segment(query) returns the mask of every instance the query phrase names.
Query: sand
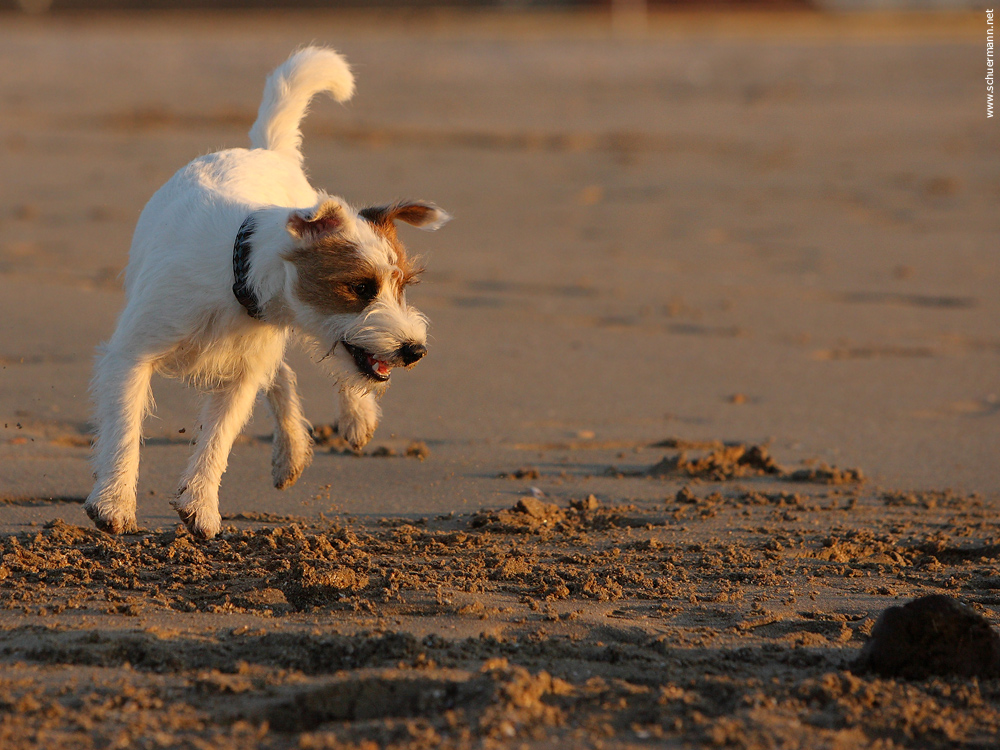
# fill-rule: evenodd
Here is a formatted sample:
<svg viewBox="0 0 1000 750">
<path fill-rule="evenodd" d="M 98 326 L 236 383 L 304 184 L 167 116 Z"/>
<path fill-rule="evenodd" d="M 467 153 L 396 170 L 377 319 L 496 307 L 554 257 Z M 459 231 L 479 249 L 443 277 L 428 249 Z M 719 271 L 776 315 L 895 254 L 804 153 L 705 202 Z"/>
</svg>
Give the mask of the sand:
<svg viewBox="0 0 1000 750">
<path fill-rule="evenodd" d="M 994 747 L 1000 721 L 1000 681 L 987 670 L 878 671 L 860 655 L 883 610 L 932 593 L 958 598 L 972 610 L 940 605 L 946 638 L 914 637 L 939 656 L 970 633 L 992 645 L 1000 615 L 1000 488 L 998 189 L 997 132 L 985 115 L 980 17 L 856 17 L 721 15 L 655 17 L 644 33 L 614 36 L 597 16 L 460 16 L 415 12 L 394 15 L 337 14 L 0 17 L 0 425 L 0 747 L 688 747 Z M 265 73 L 299 43 L 330 42 L 355 64 L 360 93 L 348 106 L 318 103 L 305 128 L 305 155 L 313 182 L 358 203 L 405 196 L 435 200 L 457 217 L 436 235 L 404 234 L 429 267 L 411 300 L 432 319 L 430 354 L 414 371 L 394 374 L 381 427 L 363 455 L 353 455 L 334 436 L 335 391 L 302 352 L 292 358 L 319 441 L 315 462 L 292 490 L 269 487 L 269 425 L 263 408 L 236 447 L 222 486 L 223 534 L 207 544 L 190 539 L 168 506 L 197 425 L 194 396 L 167 380 L 154 382 L 158 408 L 143 449 L 138 534 L 115 539 L 91 528 L 81 506 L 90 486 L 88 381 L 95 346 L 110 333 L 122 301 L 119 278 L 137 213 L 153 190 L 194 155 L 245 143 Z"/>
</svg>

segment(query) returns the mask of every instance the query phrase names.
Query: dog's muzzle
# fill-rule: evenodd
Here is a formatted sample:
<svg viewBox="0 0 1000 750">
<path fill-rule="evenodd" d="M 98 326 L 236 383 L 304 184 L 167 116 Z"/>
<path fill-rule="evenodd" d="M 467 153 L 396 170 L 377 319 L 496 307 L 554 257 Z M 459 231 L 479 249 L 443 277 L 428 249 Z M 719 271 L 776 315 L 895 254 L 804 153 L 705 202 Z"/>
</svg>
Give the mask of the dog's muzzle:
<svg viewBox="0 0 1000 750">
<path fill-rule="evenodd" d="M 427 351 L 426 346 L 415 342 L 407 342 L 402 345 L 387 359 L 375 355 L 360 347 L 343 340 L 344 347 L 353 358 L 360 373 L 372 380 L 379 382 L 385 382 L 389 380 L 391 373 L 391 369 L 395 366 L 411 367 L 424 357 Z"/>
</svg>

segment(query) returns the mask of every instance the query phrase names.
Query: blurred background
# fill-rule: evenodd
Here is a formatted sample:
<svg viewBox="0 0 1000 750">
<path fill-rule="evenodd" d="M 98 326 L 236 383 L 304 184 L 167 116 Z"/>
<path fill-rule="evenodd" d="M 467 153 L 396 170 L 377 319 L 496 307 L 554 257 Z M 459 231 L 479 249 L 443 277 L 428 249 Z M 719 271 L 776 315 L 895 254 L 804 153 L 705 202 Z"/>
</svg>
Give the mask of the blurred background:
<svg viewBox="0 0 1000 750">
<path fill-rule="evenodd" d="M 766 442 L 781 462 L 813 461 L 861 468 L 883 486 L 1000 492 L 1000 301 L 998 128 L 986 115 L 985 13 L 964 0 L 532 3 L 147 2 L 7 0 L 0 16 L 0 398 L 0 490 L 10 496 L 87 496 L 88 383 L 95 346 L 110 334 L 122 302 L 120 277 L 136 218 L 152 192 L 191 158 L 225 147 L 245 147 L 267 73 L 303 43 L 325 43 L 344 53 L 357 74 L 358 94 L 346 106 L 318 100 L 304 126 L 306 163 L 312 182 L 359 205 L 401 197 L 435 200 L 457 218 L 435 235 L 403 230 L 403 239 L 428 262 L 425 280 L 410 297 L 432 320 L 431 354 L 417 369 L 395 375 L 374 445 L 428 444 L 427 460 L 371 462 L 324 453 L 295 490 L 280 495 L 268 487 L 268 419 L 262 407 L 235 453 L 222 490 L 244 510 L 306 506 L 332 484 L 322 509 L 385 512 L 467 509 L 509 502 L 495 475 L 528 462 L 553 468 L 547 494 L 573 496 L 575 477 L 599 475 L 608 465 L 643 467 L 657 459 L 645 446 L 668 437 Z M 161 497 L 142 506 L 151 524 L 170 521 L 165 501 L 188 454 L 198 411 L 191 391 L 159 379 L 142 467 L 141 492 Z M 293 354 L 310 418 L 319 425 L 336 421 L 335 390 L 304 353 Z M 648 480 L 627 491 L 653 497 L 664 489 Z"/>
<path fill-rule="evenodd" d="M 21 10 L 32 14 L 53 10 L 150 10 L 170 8 L 200 9 L 295 8 L 343 9 L 384 8 L 482 8 L 518 12 L 542 9 L 581 9 L 594 10 L 607 9 L 620 14 L 644 14 L 670 8 L 725 9 L 748 8 L 815 8 L 825 10 L 878 10 L 899 9 L 946 10 L 984 8 L 984 3 L 974 0 L 477 0 L 378 0 L 372 3 L 360 0 L 2 0 L 0 8 Z"/>
<path fill-rule="evenodd" d="M 671 8 L 708 9 L 771 8 L 813 8 L 827 10 L 948 10 L 985 8 L 984 3 L 973 0 L 491 0 L 378 0 L 374 2 L 351 0 L 2 0 L 0 8 L 20 10 L 31 13 L 66 10 L 116 10 L 194 9 L 303 8 L 331 9 L 398 8 L 430 9 L 435 8 L 480 8 L 519 12 L 543 9 L 588 10 L 606 9 L 621 15 L 640 15 Z"/>
<path fill-rule="evenodd" d="M 979 0 L 492 0 L 451 0 L 444 2 L 433 0 L 380 0 L 373 2 L 358 0 L 1 0 L 0 9 L 37 13 L 57 11 L 198 9 L 203 10 L 280 9 L 306 8 L 326 10 L 341 9 L 408 8 L 413 9 L 490 9 L 508 12 L 528 12 L 542 10 L 572 10 L 607 11 L 617 16 L 616 21 L 630 23 L 645 20 L 648 14 L 673 9 L 723 10 L 746 9 L 813 9 L 831 11 L 880 11 L 895 10 L 953 11 L 985 8 L 987 4 Z"/>
</svg>

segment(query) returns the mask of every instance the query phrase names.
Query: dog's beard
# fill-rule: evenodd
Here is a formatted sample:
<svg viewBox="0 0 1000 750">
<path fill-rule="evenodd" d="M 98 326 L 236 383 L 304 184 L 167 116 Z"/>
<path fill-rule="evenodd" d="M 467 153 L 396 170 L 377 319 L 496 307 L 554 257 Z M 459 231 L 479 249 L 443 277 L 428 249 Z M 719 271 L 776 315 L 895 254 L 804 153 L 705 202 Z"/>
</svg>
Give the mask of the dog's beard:
<svg viewBox="0 0 1000 750">
<path fill-rule="evenodd" d="M 327 370 L 329 375 L 333 378 L 341 390 L 353 391 L 360 396 L 373 392 L 377 397 L 381 397 L 389 387 L 391 380 L 387 379 L 383 381 L 372 379 L 359 368 L 354 356 L 341 341 L 336 344 L 321 363 Z"/>
<path fill-rule="evenodd" d="M 344 331 L 341 340 L 366 351 L 384 361 L 400 366 L 397 353 L 401 345 L 406 342 L 425 343 L 427 322 L 425 317 L 414 308 L 402 309 L 377 300 L 351 323 Z"/>
<path fill-rule="evenodd" d="M 402 311 L 377 302 L 359 316 L 328 318 L 324 322 L 322 334 L 314 342 L 314 351 L 321 352 L 318 359 L 342 389 L 348 389 L 363 393 L 375 392 L 379 396 L 388 388 L 392 368 L 406 366 L 399 356 L 399 349 L 404 342 L 424 342 L 426 335 L 426 320 L 421 313 L 412 308 Z"/>
</svg>

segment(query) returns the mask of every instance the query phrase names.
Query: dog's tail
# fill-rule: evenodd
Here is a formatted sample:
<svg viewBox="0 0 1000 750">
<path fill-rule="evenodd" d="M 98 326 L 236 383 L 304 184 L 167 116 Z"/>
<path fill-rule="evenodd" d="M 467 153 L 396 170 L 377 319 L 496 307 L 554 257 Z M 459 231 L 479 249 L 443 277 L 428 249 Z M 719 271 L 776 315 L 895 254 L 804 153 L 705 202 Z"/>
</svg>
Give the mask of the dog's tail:
<svg viewBox="0 0 1000 750">
<path fill-rule="evenodd" d="M 344 58 L 333 50 L 319 47 L 307 47 L 295 53 L 284 63 L 272 72 L 267 79 L 257 119 L 250 130 L 250 139 L 253 147 L 282 152 L 301 161 L 301 147 L 302 136 L 299 126 L 314 95 L 324 91 L 340 102 L 348 101 L 354 93 L 354 78 Z"/>
</svg>

